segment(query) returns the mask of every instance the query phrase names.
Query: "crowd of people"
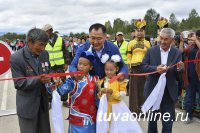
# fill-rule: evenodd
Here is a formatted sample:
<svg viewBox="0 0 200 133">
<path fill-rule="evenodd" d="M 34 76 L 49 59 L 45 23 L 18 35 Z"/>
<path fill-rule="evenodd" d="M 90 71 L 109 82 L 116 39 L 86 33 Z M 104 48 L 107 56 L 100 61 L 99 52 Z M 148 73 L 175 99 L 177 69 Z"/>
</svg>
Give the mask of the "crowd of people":
<svg viewBox="0 0 200 133">
<path fill-rule="evenodd" d="M 22 38 L 22 40 L 18 39 L 11 41 L 8 39 L 6 39 L 5 42 L 9 47 L 10 45 L 10 48 L 14 51 L 16 51 L 24 47 L 25 46 L 25 42 Z"/>
<path fill-rule="evenodd" d="M 68 133 L 96 133 L 96 128 L 98 107 L 104 94 L 107 96 L 107 117 L 111 114 L 113 105 L 118 105 L 127 94 L 129 97 L 129 109 L 136 114 L 142 113 L 141 108 L 145 101 L 152 92 L 159 81 L 159 76 L 166 73 L 166 84 L 163 95 L 160 99 L 160 110 L 151 111 L 153 115 L 158 112 L 170 114 L 170 119 L 167 121 L 162 120 L 162 132 L 171 133 L 175 114 L 175 105 L 179 96 L 183 88 L 185 89 L 185 102 L 186 116 L 188 115 L 186 122 L 188 124 L 192 122 L 196 93 L 200 94 L 200 62 L 188 62 L 188 60 L 199 60 L 200 56 L 200 30 L 177 33 L 173 29 L 169 28 L 167 19 L 161 18 L 158 22 L 158 37 L 154 39 L 147 39 L 145 36 L 146 21 L 139 19 L 135 21 L 135 28 L 131 34 L 132 39 L 129 43 L 125 40 L 123 32 L 120 31 L 116 33 L 114 42 L 110 41 L 110 36 L 106 32 L 106 28 L 104 25 L 97 23 L 90 26 L 88 37 L 62 37 L 54 32 L 53 25 L 47 24 L 40 28 L 34 28 L 28 31 L 26 39 L 26 45 L 19 48 L 11 57 L 10 61 L 12 74 L 13 78 L 20 77 L 41 75 L 39 78 L 31 78 L 14 80 L 15 87 L 17 91 L 16 97 L 17 111 L 20 129 L 21 133 L 50 133 L 49 114 L 49 109 L 51 106 L 51 95 L 53 91 L 57 91 L 60 95 L 64 105 L 69 107 L 69 124 Z M 44 74 L 55 73 L 63 73 L 67 71 L 72 72 L 80 71 L 82 74 L 72 75 L 69 77 L 52 78 Z M 149 121 L 148 129 L 148 133 L 157 133 L 157 119 Z M 110 119 L 106 133 L 112 130 L 112 126 L 113 120 Z M 127 75 L 130 74 L 151 73 L 156 72 L 150 75 L 137 76 Z M 142 132 L 140 126 L 138 125 L 134 132 Z M 115 81 L 110 81 L 116 77 Z M 170 67 L 176 64 L 176 66 Z"/>
</svg>

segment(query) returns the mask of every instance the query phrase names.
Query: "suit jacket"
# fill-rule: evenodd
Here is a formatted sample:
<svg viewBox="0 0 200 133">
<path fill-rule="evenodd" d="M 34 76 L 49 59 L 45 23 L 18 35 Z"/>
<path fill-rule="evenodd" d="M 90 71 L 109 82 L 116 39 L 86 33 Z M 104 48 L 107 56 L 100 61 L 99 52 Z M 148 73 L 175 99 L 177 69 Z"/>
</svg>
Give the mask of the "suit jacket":
<svg viewBox="0 0 200 133">
<path fill-rule="evenodd" d="M 158 65 L 161 65 L 161 57 L 160 46 L 155 46 L 153 47 L 148 49 L 148 50 L 145 56 L 141 65 L 142 70 L 145 72 L 151 72 L 156 71 Z M 168 89 L 168 91 L 172 100 L 175 102 L 177 100 L 178 94 L 178 89 L 179 71 L 178 73 L 177 68 L 176 66 L 174 67 L 169 69 L 166 73 L 166 88 L 164 89 Z M 144 88 L 144 95 L 146 99 L 150 94 L 156 85 L 160 76 L 161 75 L 157 73 L 155 74 L 149 75 L 146 80 Z M 179 50 L 173 46 L 171 46 L 167 61 L 167 66 L 173 65 L 182 60 L 182 58 L 181 54 Z"/>
<path fill-rule="evenodd" d="M 95 61 L 93 69 L 93 73 L 91 73 L 89 74 L 100 76 L 98 77 L 103 78 L 105 75 L 104 68 L 104 64 L 103 64 L 94 50 L 92 50 L 93 53 L 95 57 Z M 76 51 L 76 55 L 73 60 L 70 66 L 69 65 L 69 70 L 70 72 L 77 71 L 77 67 L 78 61 L 80 56 L 83 51 L 87 51 L 90 47 L 90 43 L 88 42 L 85 43 L 85 44 L 80 47 L 79 48 L 77 52 Z M 122 58 L 118 48 L 116 45 L 111 42 L 107 41 L 105 41 L 103 51 L 102 49 L 102 53 L 100 59 L 105 53 L 109 55 L 109 57 L 110 57 L 115 54 L 120 55 L 121 59 Z M 121 60 L 120 64 L 121 64 L 120 68 L 120 72 L 123 73 L 127 74 L 128 73 L 128 69 L 127 65 L 125 65 L 123 60 Z"/>
<path fill-rule="evenodd" d="M 17 114 L 22 117 L 27 118 L 34 118 L 38 114 L 39 108 L 44 110 L 45 112 L 48 111 L 48 101 L 47 92 L 45 86 L 45 85 L 40 82 L 39 78 L 28 78 L 26 79 L 14 80 L 14 84 L 16 89 L 17 89 L 16 98 Z M 32 55 L 27 46 L 25 46 L 25 47 L 16 52 L 12 55 L 11 56 L 10 60 L 11 70 L 13 78 L 20 77 L 30 76 L 34 76 L 42 74 L 49 73 L 50 70 L 49 67 L 50 66 L 48 53 L 45 51 L 40 54 L 38 58 L 38 66 L 35 60 L 33 59 Z"/>
</svg>

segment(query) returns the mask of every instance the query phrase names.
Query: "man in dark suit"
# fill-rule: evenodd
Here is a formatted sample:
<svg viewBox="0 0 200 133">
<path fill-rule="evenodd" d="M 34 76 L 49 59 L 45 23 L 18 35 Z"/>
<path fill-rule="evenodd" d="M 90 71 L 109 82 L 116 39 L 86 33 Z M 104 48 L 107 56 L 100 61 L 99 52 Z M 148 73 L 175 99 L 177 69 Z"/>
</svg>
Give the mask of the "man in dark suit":
<svg viewBox="0 0 200 133">
<path fill-rule="evenodd" d="M 167 120 L 162 119 L 162 123 L 163 127 L 162 129 L 162 133 L 171 133 L 172 131 L 173 121 L 175 117 L 175 105 L 178 95 L 178 77 L 180 70 L 184 67 L 183 62 L 181 62 L 182 59 L 181 54 L 178 49 L 177 49 L 173 46 L 172 45 L 174 41 L 174 37 L 175 33 L 173 29 L 169 28 L 163 28 L 160 33 L 160 44 L 149 49 L 148 50 L 145 56 L 141 65 L 143 71 L 145 72 L 149 72 L 158 71 L 158 73 L 150 75 L 147 77 L 144 88 L 144 95 L 146 99 L 149 96 L 156 85 L 161 74 L 165 72 L 166 72 L 166 85 L 162 99 L 160 107 L 160 111 L 162 115 L 162 117 L 165 113 L 170 114 L 169 119 Z M 157 133 L 157 119 L 152 118 L 149 122 L 148 133 Z M 175 67 L 171 68 L 167 68 L 166 66 L 170 66 L 175 64 L 177 63 L 179 64 Z M 153 115 L 155 116 L 156 112 L 159 112 L 154 110 Z"/>
<path fill-rule="evenodd" d="M 47 76 L 43 75 L 38 78 L 27 78 L 16 80 L 14 80 L 14 84 L 17 91 L 16 96 L 16 100 L 17 112 L 19 123 L 21 133 L 50 133 L 49 113 L 48 106 L 48 101 L 47 92 L 44 84 L 51 82 L 51 78 Z M 10 61 L 12 74 L 13 78 L 22 77 L 35 76 L 43 74 L 48 74 L 50 71 L 50 66 L 48 53 L 44 50 L 46 45 L 48 41 L 48 36 L 46 32 L 40 29 L 35 28 L 30 30 L 27 34 L 27 41 L 28 45 L 18 51 L 11 56 Z"/>
</svg>

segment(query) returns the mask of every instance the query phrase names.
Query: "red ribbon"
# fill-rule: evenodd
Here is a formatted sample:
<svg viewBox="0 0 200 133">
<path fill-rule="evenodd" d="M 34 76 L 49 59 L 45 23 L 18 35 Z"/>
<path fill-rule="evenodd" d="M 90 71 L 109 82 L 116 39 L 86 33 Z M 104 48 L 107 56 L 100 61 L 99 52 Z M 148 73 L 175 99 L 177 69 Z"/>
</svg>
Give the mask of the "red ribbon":
<svg viewBox="0 0 200 133">
<path fill-rule="evenodd" d="M 57 77 L 61 77 L 66 76 L 80 74 L 84 74 L 81 72 L 70 72 L 68 73 L 55 73 L 45 74 L 34 76 L 23 77 L 9 78 L 0 78 L 0 81 L 9 80 L 17 80 L 31 78 L 38 78 L 42 76 Z"/>
<path fill-rule="evenodd" d="M 29 78 L 38 78 L 42 76 L 57 77 L 69 76 L 69 75 L 84 74 L 81 72 L 71 72 L 67 73 L 57 73 L 45 74 L 34 76 L 23 77 L 11 78 L 0 78 L 0 81 L 9 80 L 17 80 Z M 153 72 L 143 73 L 139 73 L 135 74 L 131 73 L 127 74 L 130 76 L 145 76 L 157 73 L 159 71 L 155 71 Z M 113 77 L 113 78 L 109 80 L 109 83 L 111 83 L 123 76 L 126 74 L 120 73 L 122 74 L 118 74 L 118 75 Z M 200 62 L 200 59 L 196 60 L 188 60 L 182 61 L 185 63 L 196 62 Z M 168 69 L 169 69 L 179 64 L 177 62 L 176 64 L 169 66 Z"/>
<path fill-rule="evenodd" d="M 152 71 L 154 72 L 142 73 L 136 73 L 138 74 L 130 73 L 127 75 L 131 76 L 145 76 L 157 73 L 159 71 Z M 118 75 L 113 77 L 113 78 L 109 80 L 109 83 L 111 83 L 123 76 L 126 74 L 118 74 Z M 200 59 L 196 60 L 186 60 L 182 62 L 184 63 L 196 62 L 200 62 Z M 169 66 L 168 69 L 169 69 L 179 64 L 177 62 L 176 64 Z"/>
<path fill-rule="evenodd" d="M 123 73 L 118 74 L 117 76 L 115 76 L 108 81 L 110 83 L 111 83 L 120 78 L 121 77 L 125 76 L 125 74 Z"/>
</svg>

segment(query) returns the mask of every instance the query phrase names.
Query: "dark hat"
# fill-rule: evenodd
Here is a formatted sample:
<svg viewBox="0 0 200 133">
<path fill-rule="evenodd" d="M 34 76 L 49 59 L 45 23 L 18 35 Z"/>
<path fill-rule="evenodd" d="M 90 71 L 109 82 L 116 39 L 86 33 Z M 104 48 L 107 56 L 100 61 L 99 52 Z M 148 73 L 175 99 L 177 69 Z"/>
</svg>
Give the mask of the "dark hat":
<svg viewBox="0 0 200 133">
<path fill-rule="evenodd" d="M 82 52 L 80 57 L 81 57 L 88 59 L 93 65 L 95 62 L 95 58 L 93 53 L 89 51 L 84 51 Z"/>
<path fill-rule="evenodd" d="M 146 25 L 146 21 L 144 19 L 142 20 L 143 19 L 139 19 L 134 21 L 134 26 L 138 29 L 145 29 Z"/>
<path fill-rule="evenodd" d="M 158 30 L 159 29 L 166 28 L 168 27 L 168 20 L 166 18 L 162 17 L 158 20 L 157 25 Z"/>
</svg>

